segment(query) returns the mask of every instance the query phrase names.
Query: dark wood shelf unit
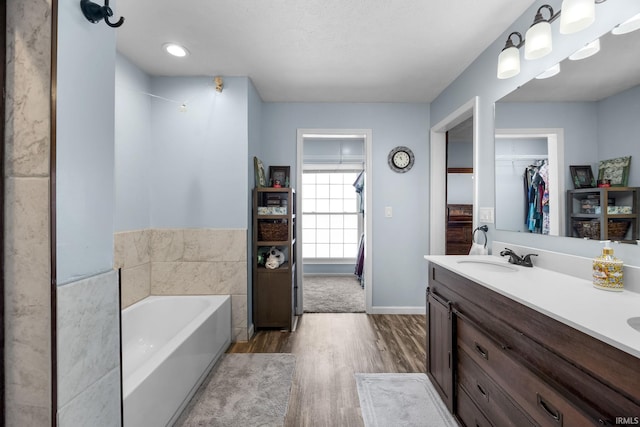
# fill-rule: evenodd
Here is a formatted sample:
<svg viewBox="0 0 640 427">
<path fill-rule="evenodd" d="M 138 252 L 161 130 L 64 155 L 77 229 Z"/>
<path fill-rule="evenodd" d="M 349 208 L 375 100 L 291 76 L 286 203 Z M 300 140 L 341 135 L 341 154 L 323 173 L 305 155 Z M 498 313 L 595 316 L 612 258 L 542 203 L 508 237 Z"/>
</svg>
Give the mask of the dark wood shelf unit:
<svg viewBox="0 0 640 427">
<path fill-rule="evenodd" d="M 253 288 L 253 321 L 256 329 L 265 328 L 276 328 L 292 330 L 295 322 L 297 295 L 296 268 L 296 238 L 295 233 L 296 209 L 295 190 L 291 188 L 254 188 L 253 193 L 253 234 L 252 238 Z M 258 256 L 261 251 L 274 246 L 285 254 L 285 262 L 276 269 L 270 269 L 259 263 Z M 262 240 L 261 223 L 276 223 L 281 224 L 281 228 L 286 228 L 286 234 L 275 236 L 263 236 L 268 238 Z M 275 208 L 281 210 L 286 207 L 286 212 L 275 214 L 264 213 L 265 208 Z"/>
<path fill-rule="evenodd" d="M 567 230 L 566 235 L 570 237 L 587 238 L 598 240 L 614 240 L 633 243 L 640 238 L 639 187 L 606 187 L 602 188 L 591 188 L 568 190 L 566 203 L 567 207 Z M 621 237 L 612 234 L 610 228 L 610 223 L 626 223 L 627 232 Z M 599 235 L 590 234 L 586 236 L 578 231 L 585 223 L 599 231 Z M 617 211 L 609 213 L 609 208 L 618 209 L 624 206 L 631 212 L 621 213 Z"/>
</svg>

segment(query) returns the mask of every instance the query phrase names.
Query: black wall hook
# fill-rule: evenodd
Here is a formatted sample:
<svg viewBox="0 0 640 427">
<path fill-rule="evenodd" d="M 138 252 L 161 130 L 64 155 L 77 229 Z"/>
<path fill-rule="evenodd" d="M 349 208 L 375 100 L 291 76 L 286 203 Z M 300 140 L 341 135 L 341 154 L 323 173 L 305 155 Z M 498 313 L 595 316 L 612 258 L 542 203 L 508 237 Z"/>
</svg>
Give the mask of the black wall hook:
<svg viewBox="0 0 640 427">
<path fill-rule="evenodd" d="M 110 22 L 109 18 L 113 16 L 113 12 L 109 5 L 109 0 L 105 0 L 104 7 L 89 0 L 80 0 L 81 9 L 84 15 L 89 21 L 93 23 L 97 23 L 101 20 L 104 19 L 107 25 L 114 28 L 119 27 L 124 23 L 124 17 L 120 17 L 118 21 L 114 23 Z"/>
</svg>

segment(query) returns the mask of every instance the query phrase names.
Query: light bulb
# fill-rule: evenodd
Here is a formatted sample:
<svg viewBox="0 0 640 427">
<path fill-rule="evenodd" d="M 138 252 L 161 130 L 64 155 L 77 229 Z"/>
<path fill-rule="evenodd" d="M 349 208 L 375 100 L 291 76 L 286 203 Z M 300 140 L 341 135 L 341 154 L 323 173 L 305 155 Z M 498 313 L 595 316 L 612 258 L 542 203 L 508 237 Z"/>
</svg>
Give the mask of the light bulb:
<svg viewBox="0 0 640 427">
<path fill-rule="evenodd" d="M 619 35 L 624 34 L 640 29 L 640 13 L 631 18 L 615 27 L 611 32 L 612 34 Z"/>
<path fill-rule="evenodd" d="M 536 79 L 544 79 L 552 77 L 556 75 L 560 72 L 560 63 L 558 63 L 546 70 L 542 73 L 537 76 L 536 75 Z"/>
<path fill-rule="evenodd" d="M 570 60 L 579 60 L 587 58 L 599 52 L 600 48 L 600 41 L 601 40 L 597 39 L 587 44 L 571 55 L 569 57 Z"/>
</svg>

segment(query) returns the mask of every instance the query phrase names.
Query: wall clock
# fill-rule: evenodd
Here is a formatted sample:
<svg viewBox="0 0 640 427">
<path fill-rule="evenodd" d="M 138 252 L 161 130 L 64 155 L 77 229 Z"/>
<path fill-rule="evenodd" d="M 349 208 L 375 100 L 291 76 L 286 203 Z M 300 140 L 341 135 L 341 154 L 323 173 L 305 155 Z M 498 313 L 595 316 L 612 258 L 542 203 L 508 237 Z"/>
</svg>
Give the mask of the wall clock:
<svg viewBox="0 0 640 427">
<path fill-rule="evenodd" d="M 398 146 L 391 150 L 388 156 L 388 163 L 390 168 L 394 171 L 400 173 L 404 173 L 410 170 L 414 164 L 414 155 L 412 151 L 407 147 L 403 146 Z"/>
</svg>

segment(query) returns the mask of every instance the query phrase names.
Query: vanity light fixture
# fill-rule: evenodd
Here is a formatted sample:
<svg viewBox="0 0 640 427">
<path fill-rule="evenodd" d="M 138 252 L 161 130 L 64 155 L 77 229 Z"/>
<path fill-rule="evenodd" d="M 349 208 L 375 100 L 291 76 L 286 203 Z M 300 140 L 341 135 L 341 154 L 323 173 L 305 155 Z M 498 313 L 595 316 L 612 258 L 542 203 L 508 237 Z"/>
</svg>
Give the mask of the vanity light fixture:
<svg viewBox="0 0 640 427">
<path fill-rule="evenodd" d="M 163 49 L 169 54 L 176 57 L 184 57 L 188 55 L 189 53 L 187 49 L 180 45 L 175 43 L 166 43 L 163 45 Z"/>
<path fill-rule="evenodd" d="M 498 71 L 497 75 L 500 80 L 516 76 L 520 71 L 519 53 L 518 49 L 524 45 L 525 49 L 525 59 L 530 60 L 542 58 L 552 51 L 552 38 L 551 23 L 561 17 L 560 32 L 566 34 L 574 33 L 586 28 L 595 21 L 595 6 L 608 0 L 562 0 L 562 10 L 555 13 L 551 5 L 545 4 L 538 8 L 532 25 L 527 31 L 523 40 L 519 32 L 513 32 L 509 34 L 505 47 L 501 52 L 498 59 Z M 521 38 L 516 46 L 511 39 L 515 33 Z M 636 18 L 636 29 L 640 28 L 640 14 L 627 22 L 631 21 Z M 624 27 L 626 23 L 622 23 L 619 27 Z M 547 19 L 543 16 L 548 14 Z"/>
<path fill-rule="evenodd" d="M 548 5 L 543 5 L 538 9 L 532 25 L 527 31 L 525 35 L 526 42 L 525 47 L 525 59 L 529 60 L 542 58 L 552 51 L 552 35 L 550 23 L 558 17 L 559 13 L 554 15 L 554 12 L 552 7 Z M 549 18 L 545 20 L 542 13 L 543 9 L 547 10 L 549 13 Z"/>
<path fill-rule="evenodd" d="M 615 27 L 611 32 L 612 34 L 617 35 L 625 34 L 636 30 L 640 29 L 640 13 L 631 18 Z"/>
<path fill-rule="evenodd" d="M 519 32 L 512 32 L 508 37 L 504 47 L 498 58 L 498 64 L 497 77 L 500 79 L 504 79 L 512 77 L 520 73 L 520 60 L 519 49 L 524 42 L 522 36 Z M 518 37 L 518 41 L 515 45 L 512 39 L 513 36 Z"/>
<path fill-rule="evenodd" d="M 596 39 L 581 48 L 571 55 L 569 56 L 569 60 L 579 60 L 587 58 L 594 55 L 600 51 L 600 39 Z"/>
<path fill-rule="evenodd" d="M 535 77 L 537 79 L 544 79 L 552 77 L 556 75 L 560 72 L 560 63 L 558 63 L 546 70 L 542 73 Z"/>
</svg>

